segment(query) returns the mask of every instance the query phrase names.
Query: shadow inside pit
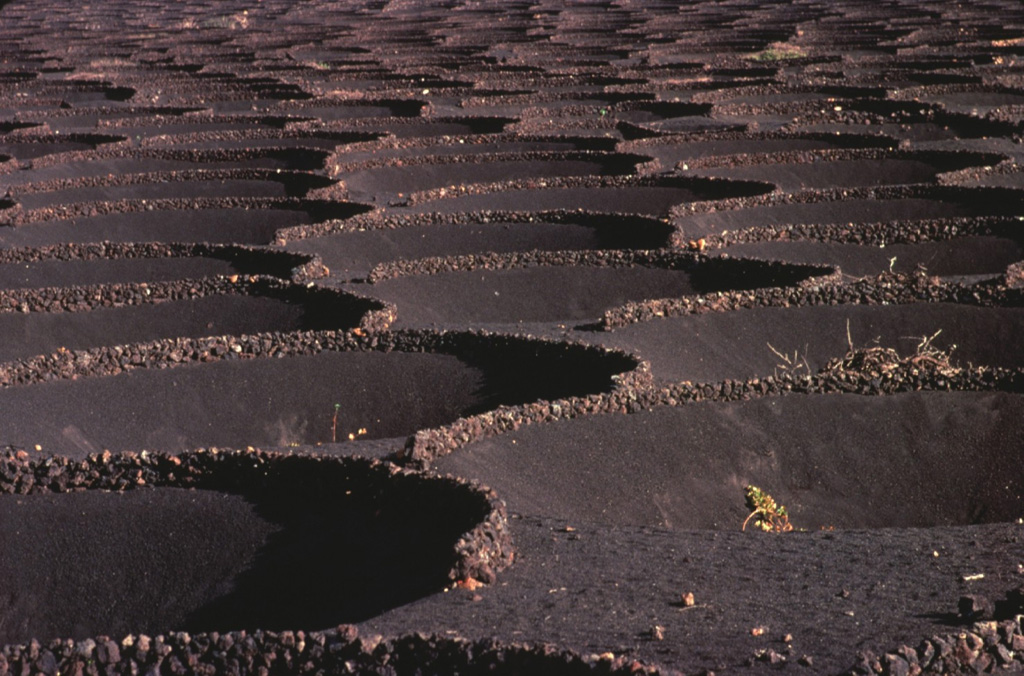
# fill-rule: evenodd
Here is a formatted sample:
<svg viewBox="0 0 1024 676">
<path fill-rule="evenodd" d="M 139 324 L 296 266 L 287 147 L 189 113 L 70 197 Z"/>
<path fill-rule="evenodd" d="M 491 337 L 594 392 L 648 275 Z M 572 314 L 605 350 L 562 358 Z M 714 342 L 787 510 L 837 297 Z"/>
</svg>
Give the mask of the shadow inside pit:
<svg viewBox="0 0 1024 676">
<path fill-rule="evenodd" d="M 770 287 L 779 287 L 794 286 L 813 277 L 830 274 L 833 269 L 826 265 L 788 264 L 752 259 L 713 258 L 701 265 L 694 266 L 689 272 L 691 285 L 695 293 L 704 294 L 720 291 L 739 291 Z"/>
<path fill-rule="evenodd" d="M 610 355 L 579 351 L 564 352 L 564 348 L 526 343 L 508 346 L 498 355 L 481 351 L 469 350 L 460 354 L 460 359 L 483 372 L 483 384 L 473 393 L 478 402 L 465 410 L 462 415 L 475 415 L 501 406 L 516 405 L 542 400 L 552 401 L 570 397 L 579 397 L 612 391 L 614 375 L 632 370 L 637 366 L 632 359 L 624 355 Z"/>
<path fill-rule="evenodd" d="M 581 220 L 583 225 L 593 228 L 596 240 L 596 248 L 603 249 L 657 249 L 668 246 L 674 230 L 672 226 L 656 219 L 637 216 L 596 214 Z"/>
<path fill-rule="evenodd" d="M 929 620 L 940 626 L 951 627 L 962 627 L 969 623 L 964 621 L 957 613 L 951 612 L 937 612 L 933 612 L 920 614 L 915 616 L 919 618 Z"/>
<path fill-rule="evenodd" d="M 0 645 L 65 638 L 237 630 L 325 629 L 360 621 L 443 589 L 459 560 L 455 544 L 490 516 L 490 498 L 459 481 L 392 472 L 393 466 L 357 459 L 238 452 L 189 454 L 138 464 L 136 456 L 113 456 L 104 466 L 49 463 L 52 493 L 13 494 L 17 471 L 0 480 Z M 87 479 L 82 473 L 98 470 L 109 478 L 84 491 L 60 492 Z M 123 472 L 146 474 L 145 488 L 125 488 Z"/>
<path fill-rule="evenodd" d="M 454 543 L 486 516 L 487 504 L 481 497 L 453 484 L 415 480 L 336 464 L 304 463 L 299 457 L 282 460 L 281 470 L 261 488 L 238 487 L 241 494 L 255 506 L 257 514 L 280 528 L 268 537 L 252 565 L 233 580 L 231 590 L 192 612 L 183 625 L 186 631 L 322 628 L 358 622 L 440 590 L 448 582 L 447 574 L 455 562 Z"/>
<path fill-rule="evenodd" d="M 919 615 L 917 617 L 931 620 L 940 625 L 952 627 L 964 627 L 980 621 L 992 621 L 1001 622 L 1019 617 L 1024 607 L 1024 588 L 1017 587 L 1007 592 L 1004 599 L 997 599 L 993 602 L 985 597 L 980 595 L 962 596 L 958 604 L 958 612 L 932 612 Z"/>
</svg>

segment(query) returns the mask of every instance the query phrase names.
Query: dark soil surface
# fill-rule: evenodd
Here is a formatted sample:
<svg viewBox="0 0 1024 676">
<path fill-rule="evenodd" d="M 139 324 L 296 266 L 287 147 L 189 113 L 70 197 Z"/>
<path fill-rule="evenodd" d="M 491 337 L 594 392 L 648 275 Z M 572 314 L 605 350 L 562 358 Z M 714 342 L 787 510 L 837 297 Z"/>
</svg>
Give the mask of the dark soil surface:
<svg viewBox="0 0 1024 676">
<path fill-rule="evenodd" d="M 539 3 L 290 0 L 149 3 L 0 0 L 0 674 L 550 674 L 883 674 L 1024 672 L 1024 169 L 1024 10 L 1019 2 L 643 2 Z M 750 486 L 770 494 L 775 506 L 755 502 Z"/>
</svg>

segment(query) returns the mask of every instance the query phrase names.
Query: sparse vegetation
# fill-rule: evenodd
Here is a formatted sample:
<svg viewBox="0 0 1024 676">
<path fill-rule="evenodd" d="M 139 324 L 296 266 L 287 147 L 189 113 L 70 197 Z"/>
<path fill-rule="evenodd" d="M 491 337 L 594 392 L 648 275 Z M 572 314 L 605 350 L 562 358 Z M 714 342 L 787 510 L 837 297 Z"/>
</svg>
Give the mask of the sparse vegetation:
<svg viewBox="0 0 1024 676">
<path fill-rule="evenodd" d="M 956 370 L 951 361 L 951 354 L 956 348 L 955 344 L 951 345 L 948 351 L 941 350 L 933 345 L 933 341 L 941 334 L 942 330 L 938 329 L 933 335 L 920 337 L 920 341 L 916 347 L 915 352 L 909 359 L 912 364 L 929 366 L 938 370 L 943 373 Z"/>
<path fill-rule="evenodd" d="M 784 353 L 778 350 L 769 343 L 766 343 L 771 352 L 780 360 L 776 365 L 776 370 L 775 375 L 778 376 L 779 372 L 789 373 L 793 375 L 811 375 L 811 369 L 806 357 L 807 348 L 806 344 L 802 355 L 799 350 L 794 350 L 792 354 Z"/>
<path fill-rule="evenodd" d="M 331 431 L 332 435 L 332 443 L 337 443 L 337 430 L 338 416 L 340 408 L 340 404 L 335 402 L 334 407 L 334 413 L 332 419 Z"/>
<path fill-rule="evenodd" d="M 743 523 L 741 530 L 745 530 L 748 524 L 753 520 L 754 526 L 766 532 L 774 532 L 779 533 L 792 531 L 794 527 L 790 524 L 787 509 L 782 505 L 778 504 L 771 495 L 752 485 L 748 485 L 745 490 L 747 505 L 751 512 Z"/>
<path fill-rule="evenodd" d="M 764 62 L 772 62 L 796 59 L 805 57 L 807 54 L 805 50 L 798 46 L 779 42 L 773 43 L 763 50 L 752 54 L 748 58 L 755 61 Z"/>
<path fill-rule="evenodd" d="M 338 439 L 338 418 L 341 405 L 340 403 L 335 403 L 331 424 L 331 438 L 332 443 L 337 443 Z M 358 428 L 357 432 L 349 433 L 347 436 L 348 440 L 352 441 L 367 434 L 368 430 L 365 428 Z"/>
<path fill-rule="evenodd" d="M 951 353 L 957 348 L 953 345 L 946 351 L 934 346 L 933 341 L 942 333 L 941 329 L 930 336 L 914 337 L 918 342 L 913 354 L 903 358 L 895 349 L 878 345 L 866 348 L 855 348 L 850 333 L 849 321 L 847 321 L 847 334 L 848 352 L 842 357 L 831 360 L 825 367 L 825 371 L 852 371 L 880 375 L 894 370 L 902 366 L 910 366 L 937 372 L 945 376 L 951 376 L 960 370 L 951 360 Z"/>
<path fill-rule="evenodd" d="M 191 17 L 185 20 L 181 27 L 188 29 L 220 29 L 235 30 L 248 28 L 249 24 L 248 10 L 244 10 L 230 15 L 223 15 L 205 19 L 201 19 L 198 23 Z"/>
</svg>

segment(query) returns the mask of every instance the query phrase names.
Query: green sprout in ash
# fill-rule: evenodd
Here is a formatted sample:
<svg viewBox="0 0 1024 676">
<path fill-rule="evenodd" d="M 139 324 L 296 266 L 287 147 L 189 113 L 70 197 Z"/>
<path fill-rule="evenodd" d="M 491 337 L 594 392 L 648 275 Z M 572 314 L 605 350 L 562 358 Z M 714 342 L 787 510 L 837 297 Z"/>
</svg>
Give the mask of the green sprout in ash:
<svg viewBox="0 0 1024 676">
<path fill-rule="evenodd" d="M 776 42 L 771 44 L 765 49 L 759 52 L 754 53 L 747 57 L 751 60 L 761 62 L 773 62 L 791 60 L 806 57 L 807 53 L 801 47 L 785 43 Z"/>
<path fill-rule="evenodd" d="M 753 520 L 754 526 L 766 532 L 775 532 L 779 533 L 792 531 L 793 527 L 790 523 L 786 508 L 776 502 L 772 496 L 753 485 L 749 485 L 745 488 L 747 507 L 752 510 L 750 514 L 744 522 L 741 530 L 745 530 L 747 525 Z"/>
<path fill-rule="evenodd" d="M 338 417 L 341 405 L 340 403 L 334 403 L 334 413 L 332 419 L 331 427 L 332 443 L 337 443 L 337 433 Z"/>
<path fill-rule="evenodd" d="M 331 443 L 338 443 L 339 421 L 339 416 L 341 405 L 340 403 L 334 403 L 334 412 L 331 421 Z M 367 428 L 360 427 L 356 432 L 350 433 L 347 436 L 348 441 L 354 441 L 358 438 L 368 434 Z"/>
</svg>

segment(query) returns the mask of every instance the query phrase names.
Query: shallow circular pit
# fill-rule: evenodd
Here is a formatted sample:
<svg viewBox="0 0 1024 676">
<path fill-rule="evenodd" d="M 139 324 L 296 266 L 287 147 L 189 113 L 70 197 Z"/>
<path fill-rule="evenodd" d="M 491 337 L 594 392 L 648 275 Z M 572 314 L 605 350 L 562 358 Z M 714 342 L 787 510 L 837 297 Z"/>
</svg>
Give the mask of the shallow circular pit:
<svg viewBox="0 0 1024 676">
<path fill-rule="evenodd" d="M 378 143 L 365 144 L 358 148 L 347 148 L 334 159 L 350 163 L 331 170 L 338 173 L 380 167 L 396 166 L 408 160 L 408 167 L 420 163 L 436 162 L 441 163 L 452 161 L 446 158 L 459 158 L 467 162 L 486 161 L 493 155 L 499 161 L 506 159 L 525 159 L 524 153 L 532 153 L 535 158 L 545 157 L 536 153 L 564 153 L 568 155 L 575 151 L 594 151 L 602 153 L 594 157 L 599 160 L 609 156 L 619 143 L 613 138 L 562 135 L 556 136 L 534 136 L 502 133 L 493 135 L 472 135 L 460 136 L 453 144 L 450 138 L 432 138 L 400 139 L 391 135 L 383 136 Z M 645 155 L 637 160 L 643 163 L 651 158 Z"/>
<path fill-rule="evenodd" d="M 141 118 L 171 118 L 197 114 L 208 114 L 208 108 L 193 106 L 104 106 L 76 107 L 68 108 L 62 107 L 45 111 L 40 119 L 44 120 L 50 129 L 60 134 L 75 132 L 87 133 L 101 127 L 114 127 L 124 121 Z"/>
<path fill-rule="evenodd" d="M 187 171 L 153 172 L 124 175 L 108 175 L 103 178 L 93 177 L 77 180 L 23 185 L 18 187 L 13 197 L 24 210 L 31 210 L 51 208 L 62 204 L 132 200 L 241 198 L 271 198 L 302 197 L 313 191 L 332 187 L 335 181 L 311 173 L 281 170 L 237 169 L 195 169 Z"/>
<path fill-rule="evenodd" d="M 57 458 L 42 493 L 23 495 L 5 471 L 0 498 L 0 529 L 5 545 L 0 555 L 0 591 L 6 600 L 0 611 L 0 645 L 50 637 L 81 639 L 94 636 L 159 635 L 174 631 L 278 630 L 295 627 L 326 628 L 360 620 L 442 589 L 458 559 L 456 541 L 484 521 L 493 510 L 486 494 L 454 481 L 392 474 L 387 467 L 369 461 L 223 452 L 190 454 L 179 458 L 155 455 L 143 459 L 108 456 L 68 467 Z M 102 478 L 89 490 L 62 493 L 61 481 L 81 481 L 90 467 Z M 6 471 L 21 465 L 4 460 Z"/>
<path fill-rule="evenodd" d="M 789 511 L 791 523 L 799 529 L 840 528 L 926 527 L 1009 521 L 1018 518 L 1024 487 L 1020 474 L 1005 471 L 1019 461 L 1019 435 L 1016 421 L 1024 412 L 1024 396 L 1001 393 L 952 393 L 920 392 L 879 397 L 848 395 L 771 397 L 752 401 L 658 408 L 632 415 L 598 415 L 531 427 L 471 444 L 436 462 L 436 470 L 477 478 L 497 490 L 516 510 L 528 513 L 539 509 L 569 521 L 621 525 L 644 525 L 683 529 L 738 530 L 750 512 L 745 506 L 745 486 L 756 485 L 769 493 Z M 985 453 L 977 451 L 982 438 Z"/>
<path fill-rule="evenodd" d="M 426 276 L 410 276 L 379 282 L 366 291 L 373 297 L 393 303 L 398 307 L 398 326 L 420 326 L 447 323 L 463 324 L 481 322 L 511 323 L 520 322 L 564 321 L 575 322 L 596 320 L 604 310 L 634 300 L 678 296 L 694 293 L 688 274 L 657 268 L 560 267 L 547 266 L 526 269 L 447 272 Z"/>
<path fill-rule="evenodd" d="M 770 85 L 754 85 L 720 89 L 697 95 L 697 99 L 713 101 L 716 106 L 724 107 L 742 105 L 769 110 L 790 104 L 815 103 L 824 106 L 848 99 L 858 100 L 884 98 L 886 91 L 883 87 L 852 86 L 848 85 L 842 86 L 826 84 L 816 86 L 812 85 L 798 85 L 792 86 L 774 84 Z"/>
<path fill-rule="evenodd" d="M 935 104 L 921 101 L 902 101 L 890 99 L 846 100 L 843 113 L 838 113 L 839 120 L 802 123 L 798 127 L 829 132 L 859 130 L 865 133 L 884 133 L 912 143 L 958 139 L 980 139 L 1005 136 L 1012 133 L 1012 124 L 994 118 L 950 112 Z M 857 119 L 853 122 L 842 117 L 848 113 Z"/>
<path fill-rule="evenodd" d="M 21 84 L 20 89 L 23 96 L 25 106 L 30 107 L 41 103 L 45 105 L 55 101 L 70 107 L 88 107 L 100 105 L 109 105 L 128 102 L 135 96 L 136 90 L 130 87 L 113 85 L 103 82 L 94 83 L 78 81 L 35 79 Z"/>
<path fill-rule="evenodd" d="M 312 148 L 315 156 L 317 151 L 332 151 L 350 144 L 375 141 L 387 135 L 382 132 L 378 132 L 284 129 L 257 126 L 242 130 L 223 132 L 204 132 L 148 138 L 143 141 L 144 146 L 155 150 L 163 148 L 221 152 L 234 150 L 245 153 L 260 149 L 297 148 L 301 149 Z"/>
<path fill-rule="evenodd" d="M 712 104 L 668 101 L 635 101 L 617 104 L 610 113 L 617 119 L 635 123 L 659 123 L 676 118 L 701 116 L 707 116 L 713 108 Z"/>
<path fill-rule="evenodd" d="M 91 150 L 104 145 L 127 142 L 127 137 L 122 135 L 88 134 L 66 134 L 64 135 L 25 137 L 13 137 L 0 140 L 0 153 L 12 156 L 22 161 L 59 153 L 74 151 Z"/>
<path fill-rule="evenodd" d="M 901 93 L 904 96 L 911 95 L 917 100 L 940 105 L 948 111 L 977 116 L 983 116 L 999 108 L 1024 106 L 1024 90 L 1008 86 L 967 85 L 949 85 L 925 86 Z"/>
<path fill-rule="evenodd" d="M 10 362 L 53 353 L 146 342 L 163 339 L 336 329 L 343 330 L 357 327 L 372 303 L 357 301 L 348 294 L 332 291 L 309 290 L 303 285 L 263 282 L 251 283 L 236 277 L 234 283 L 215 283 L 208 289 L 189 281 L 150 286 L 114 287 L 71 287 L 24 293 L 0 294 L 7 311 L 0 313 L 0 362 Z M 48 308 L 63 301 L 71 311 L 53 311 Z"/>
<path fill-rule="evenodd" d="M 56 214 L 45 210 L 27 213 L 25 222 L 12 227 L 0 227 L 0 247 L 37 247 L 66 243 L 111 242 L 200 242 L 262 245 L 274 242 L 280 229 L 351 217 L 372 210 L 370 206 L 339 201 L 232 199 L 180 200 L 122 202 L 104 205 L 80 204 Z"/>
<path fill-rule="evenodd" d="M 1003 160 L 1003 156 L 963 151 L 945 152 L 924 152 L 898 151 L 887 155 L 879 154 L 872 157 L 837 156 L 832 158 L 822 156 L 800 161 L 783 162 L 779 161 L 751 165 L 742 160 L 731 166 L 690 168 L 695 174 L 737 180 L 770 181 L 781 189 L 789 191 L 830 188 L 837 186 L 854 187 L 933 183 L 939 174 L 972 167 L 978 167 L 995 164 Z"/>
<path fill-rule="evenodd" d="M 274 171 L 316 171 L 321 170 L 332 149 L 301 146 L 250 148 L 242 150 L 210 150 L 178 151 L 162 149 L 125 149 L 121 152 L 105 153 L 72 157 L 63 162 L 46 166 L 36 166 L 16 177 L 18 184 L 47 182 L 56 180 L 65 181 L 115 175 L 161 173 L 199 169 L 214 170 L 237 169 L 258 169 Z"/>
<path fill-rule="evenodd" d="M 397 326 L 419 326 L 450 322 L 460 326 L 467 323 L 566 322 L 585 323 L 597 321 L 605 311 L 632 301 L 677 297 L 714 292 L 793 284 L 810 278 L 829 274 L 831 269 L 794 266 L 771 266 L 756 261 L 732 260 L 702 261 L 686 258 L 662 261 L 635 261 L 631 264 L 602 265 L 598 262 L 581 263 L 568 254 L 562 265 L 553 260 L 539 266 L 490 269 L 485 263 L 473 269 L 441 271 L 426 275 L 412 274 L 378 282 L 360 292 L 397 306 Z"/>
<path fill-rule="evenodd" d="M 361 169 L 357 167 L 349 169 L 343 167 L 338 175 L 342 178 L 350 196 L 357 200 L 372 195 L 409 194 L 443 187 L 479 183 L 495 183 L 522 179 L 541 180 L 553 177 L 583 176 L 627 175 L 636 173 L 637 165 L 650 160 L 647 156 L 613 153 L 557 153 L 543 152 L 525 154 L 460 156 L 456 162 L 453 157 L 428 156 L 423 158 L 428 161 L 399 160 L 384 166 Z"/>
<path fill-rule="evenodd" d="M 200 101 L 206 106 L 219 113 L 263 111 L 282 102 L 303 101 L 314 97 L 297 85 L 273 79 L 239 77 L 232 73 L 214 73 L 203 70 L 186 79 L 174 77 L 171 82 L 161 83 L 164 78 L 158 76 L 148 85 L 159 87 L 163 84 L 173 89 L 175 101 Z"/>
<path fill-rule="evenodd" d="M 318 259 L 314 256 L 228 245 L 186 245 L 134 244 L 118 245 L 109 242 L 94 246 L 67 245 L 29 249 L 3 250 L 0 257 L 0 290 L 116 284 L 146 283 L 238 275 L 269 275 L 284 279 L 295 279 L 322 274 L 322 269 L 316 269 Z"/>
<path fill-rule="evenodd" d="M 881 135 L 851 134 L 816 134 L 810 133 L 792 134 L 710 133 L 697 136 L 692 135 L 681 138 L 668 136 L 642 140 L 623 144 L 623 149 L 656 157 L 666 169 L 670 167 L 685 171 L 689 170 L 688 161 L 708 157 L 742 154 L 765 154 L 848 148 L 881 147 L 892 147 L 897 144 L 897 140 Z"/>
<path fill-rule="evenodd" d="M 901 243 L 876 246 L 814 242 L 810 241 L 742 243 L 725 247 L 722 252 L 739 257 L 762 258 L 800 264 L 833 265 L 841 269 L 843 273 L 857 277 L 879 274 L 888 271 L 911 273 L 921 265 L 931 274 L 944 277 L 973 278 L 998 275 L 1004 272 L 1007 266 L 1024 258 L 1024 235 L 1014 238 L 990 236 L 967 236 L 941 241 L 906 244 Z"/>
<path fill-rule="evenodd" d="M 495 134 L 503 132 L 507 126 L 517 122 L 517 118 L 497 116 L 474 116 L 470 117 L 397 119 L 389 120 L 379 125 L 380 129 L 400 138 L 433 137 L 446 136 L 465 136 L 487 134 Z"/>
<path fill-rule="evenodd" d="M 772 191 L 774 187 L 768 183 L 753 181 L 707 180 L 676 177 L 652 177 L 638 179 L 626 178 L 598 180 L 572 179 L 550 179 L 545 187 L 532 180 L 510 185 L 499 184 L 483 187 L 480 194 L 450 192 L 444 189 L 413 195 L 412 212 L 439 212 L 444 213 L 476 211 L 517 210 L 528 204 L 533 211 L 585 209 L 591 211 L 667 216 L 675 206 L 690 202 L 760 195 Z"/>
<path fill-rule="evenodd" d="M 369 118 L 418 118 L 426 105 L 424 101 L 412 99 L 359 99 L 350 101 L 341 101 L 325 105 L 322 100 L 299 104 L 293 103 L 282 103 L 274 106 L 273 111 L 283 114 L 307 116 L 326 121 L 342 121 Z"/>
<path fill-rule="evenodd" d="M 854 190 L 845 195 L 832 191 L 807 195 L 799 200 L 780 200 L 773 204 L 754 203 L 743 207 L 707 210 L 696 209 L 694 213 L 681 215 L 675 220 L 684 235 L 691 239 L 754 227 L 771 227 L 797 225 L 826 225 L 847 226 L 853 236 L 858 224 L 936 221 L 947 219 L 992 216 L 1014 216 L 1021 207 L 1024 194 L 1010 190 L 993 190 L 928 186 L 916 186 L 912 188 L 884 188 L 877 191 Z"/>
<path fill-rule="evenodd" d="M 299 117 L 290 118 L 270 115 L 223 114 L 202 113 L 196 114 L 137 118 L 115 119 L 104 123 L 101 127 L 137 140 L 159 137 L 162 142 L 172 141 L 176 137 L 187 137 L 204 134 L 242 134 L 259 132 L 261 130 L 273 130 L 281 133 L 287 125 L 304 121 Z"/>
<path fill-rule="evenodd" d="M 673 230 L 671 226 L 657 219 L 634 216 L 554 212 L 550 213 L 480 216 L 472 214 L 454 214 L 451 219 L 420 218 L 412 217 L 400 221 L 400 227 L 384 227 L 330 234 L 288 243 L 287 250 L 314 254 L 321 256 L 334 278 L 351 279 L 366 277 L 376 265 L 391 261 L 485 253 L 490 252 L 503 253 L 541 251 L 571 251 L 619 249 L 658 249 L 667 245 Z M 281 234 L 286 241 L 291 233 L 287 231 Z"/>
<path fill-rule="evenodd" d="M 74 370 L 44 365 L 36 376 L 50 381 L 0 390 L 0 402 L 11 414 L 0 425 L 0 439 L 20 447 L 40 446 L 76 457 L 103 450 L 157 449 L 175 451 L 208 446 L 244 447 L 249 445 L 271 447 L 341 443 L 348 439 L 394 439 L 501 406 L 610 391 L 614 375 L 635 369 L 637 362 L 619 353 L 522 339 L 489 339 L 468 334 L 413 334 L 391 338 L 367 338 L 377 349 L 353 349 L 352 339 L 328 332 L 323 334 L 282 334 L 244 339 L 179 341 L 146 352 L 134 346 L 101 350 L 90 361 L 98 368 L 111 361 L 124 363 L 131 371 L 110 376 L 78 377 Z M 173 368 L 134 368 L 136 351 L 145 358 Z"/>
<path fill-rule="evenodd" d="M 880 346 L 894 349 L 902 355 L 911 355 L 923 339 L 934 336 L 933 346 L 949 352 L 953 363 L 964 366 L 971 364 L 1015 369 L 1024 367 L 1024 355 L 1013 347 L 1024 340 L 1024 309 L 1017 307 L 985 307 L 947 303 L 916 303 L 905 305 L 820 305 L 809 307 L 773 307 L 662 318 L 618 328 L 610 332 L 593 334 L 591 340 L 608 346 L 631 349 L 651 363 L 653 376 L 663 382 L 711 382 L 767 376 L 788 368 L 773 349 L 795 360 L 794 368 L 814 372 L 849 350 L 849 338 L 857 348 Z"/>
</svg>

